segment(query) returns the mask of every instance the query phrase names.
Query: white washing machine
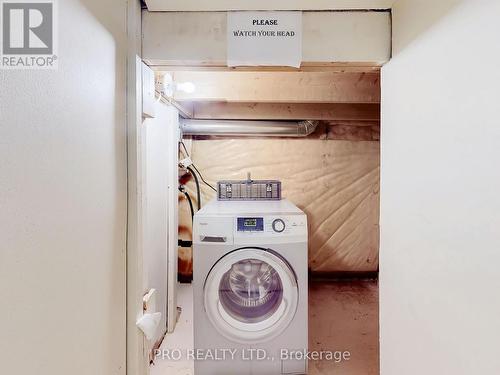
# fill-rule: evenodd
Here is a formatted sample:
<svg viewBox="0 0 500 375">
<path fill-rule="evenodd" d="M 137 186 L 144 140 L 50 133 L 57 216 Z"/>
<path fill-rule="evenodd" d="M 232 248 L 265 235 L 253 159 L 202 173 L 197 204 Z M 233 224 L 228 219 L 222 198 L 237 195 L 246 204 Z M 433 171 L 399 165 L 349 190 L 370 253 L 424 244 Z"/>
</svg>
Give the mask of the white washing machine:
<svg viewBox="0 0 500 375">
<path fill-rule="evenodd" d="M 303 212 L 287 200 L 273 201 L 220 201 L 214 200 L 202 208 L 194 217 L 193 260 L 195 375 L 242 375 L 307 374 L 307 362 L 304 357 L 308 342 L 308 267 L 307 244 L 308 239 L 307 218 Z"/>
</svg>

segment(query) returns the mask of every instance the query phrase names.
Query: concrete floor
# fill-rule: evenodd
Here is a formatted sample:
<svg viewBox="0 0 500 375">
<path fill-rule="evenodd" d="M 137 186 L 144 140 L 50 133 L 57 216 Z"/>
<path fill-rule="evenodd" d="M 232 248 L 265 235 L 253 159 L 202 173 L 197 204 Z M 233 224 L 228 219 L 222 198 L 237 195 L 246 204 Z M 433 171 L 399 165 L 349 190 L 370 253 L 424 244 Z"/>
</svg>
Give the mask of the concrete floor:
<svg viewBox="0 0 500 375">
<path fill-rule="evenodd" d="M 177 297 L 177 301 L 182 310 L 175 328 L 174 332 L 166 335 L 160 348 L 162 350 L 174 350 L 178 349 L 185 353 L 189 350 L 193 349 L 194 344 L 193 323 L 193 292 L 191 284 L 179 284 Z M 151 367 L 150 375 L 194 375 L 194 362 L 187 360 L 183 356 L 183 360 L 175 361 L 157 359 Z"/>
<path fill-rule="evenodd" d="M 379 375 L 378 304 L 378 286 L 376 281 L 349 281 L 321 282 L 310 282 L 309 305 L 309 351 L 336 352 L 349 352 L 349 359 L 338 362 L 326 359 L 309 362 L 309 375 L 331 374 L 342 375 Z M 160 349 L 179 349 L 186 351 L 193 347 L 193 320 L 192 289 L 190 285 L 182 284 L 179 289 L 178 300 L 182 310 L 175 332 L 166 336 Z M 151 375 L 193 375 L 193 363 L 189 361 L 173 361 L 157 359 L 151 369 Z"/>
<path fill-rule="evenodd" d="M 379 340 L 378 291 L 378 285 L 376 281 L 339 281 L 335 282 L 310 282 L 309 301 L 309 351 L 348 351 L 351 359 L 339 362 L 323 360 L 309 362 L 309 375 L 329 374 L 344 375 L 379 375 Z"/>
</svg>

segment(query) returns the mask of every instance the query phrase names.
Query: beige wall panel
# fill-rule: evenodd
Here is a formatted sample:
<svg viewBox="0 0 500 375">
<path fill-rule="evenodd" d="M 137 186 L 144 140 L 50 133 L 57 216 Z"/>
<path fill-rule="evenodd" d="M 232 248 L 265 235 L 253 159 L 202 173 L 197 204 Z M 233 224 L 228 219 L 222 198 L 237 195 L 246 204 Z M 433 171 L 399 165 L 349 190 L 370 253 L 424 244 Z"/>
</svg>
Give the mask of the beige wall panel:
<svg viewBox="0 0 500 375">
<path fill-rule="evenodd" d="M 309 252 L 310 269 L 315 272 L 335 272 L 350 271 L 357 272 L 376 271 L 378 267 L 379 168 L 379 141 L 359 142 L 328 140 L 316 138 L 305 139 L 232 139 L 198 140 L 192 142 L 191 154 L 195 163 L 207 181 L 213 184 L 222 179 L 245 179 L 247 172 L 251 172 L 254 179 L 280 179 L 283 184 L 283 196 L 291 200 L 308 214 L 310 239 Z M 181 232 L 185 238 L 191 227 L 187 204 L 181 202 Z M 215 197 L 215 193 L 204 185 L 202 199 L 204 203 Z M 189 268 L 189 255 L 186 251 L 181 257 L 181 273 Z M 194 183 L 188 182 L 190 195 L 195 196 Z"/>
</svg>

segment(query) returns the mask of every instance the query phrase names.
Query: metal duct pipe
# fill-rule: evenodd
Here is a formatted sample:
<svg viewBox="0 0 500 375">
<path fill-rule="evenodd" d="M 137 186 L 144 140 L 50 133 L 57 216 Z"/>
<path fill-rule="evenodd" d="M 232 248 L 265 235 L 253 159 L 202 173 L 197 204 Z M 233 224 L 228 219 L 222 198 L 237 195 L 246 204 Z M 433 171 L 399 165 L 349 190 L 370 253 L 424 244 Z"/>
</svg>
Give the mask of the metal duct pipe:
<svg viewBox="0 0 500 375">
<path fill-rule="evenodd" d="M 308 121 L 310 120 L 296 122 L 292 121 L 263 121 L 257 120 L 253 121 L 249 120 L 204 120 L 182 119 L 180 124 L 183 135 L 207 135 L 230 136 L 272 136 L 295 137 L 305 137 L 313 133 L 317 126 L 318 121 Z"/>
</svg>

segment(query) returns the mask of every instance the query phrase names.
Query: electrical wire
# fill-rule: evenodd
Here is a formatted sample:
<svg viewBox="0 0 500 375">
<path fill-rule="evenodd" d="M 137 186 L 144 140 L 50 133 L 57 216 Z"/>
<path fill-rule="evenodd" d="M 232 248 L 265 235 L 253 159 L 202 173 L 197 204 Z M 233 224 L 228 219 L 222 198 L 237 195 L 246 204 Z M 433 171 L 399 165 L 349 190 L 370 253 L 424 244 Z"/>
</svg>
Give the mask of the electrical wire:
<svg viewBox="0 0 500 375">
<path fill-rule="evenodd" d="M 185 145 L 183 141 L 181 139 L 180 144 L 183 146 L 184 152 L 185 153 L 187 157 L 191 157 L 190 156 Z"/>
<path fill-rule="evenodd" d="M 192 222 L 194 221 L 194 209 L 191 197 L 190 196 L 185 190 L 183 185 L 180 185 L 179 187 L 179 191 L 184 194 L 188 202 L 191 214 Z"/>
<path fill-rule="evenodd" d="M 200 210 L 201 208 L 201 191 L 199 182 L 197 174 L 194 171 L 191 167 L 187 167 L 186 169 L 190 172 L 193 177 L 195 181 L 197 194 L 197 209 Z"/>
<path fill-rule="evenodd" d="M 193 163 L 192 165 L 195 170 L 199 175 L 199 176 L 204 184 L 205 184 L 209 187 L 214 191 L 217 192 L 217 189 L 215 188 L 204 179 L 201 173 Z"/>
<path fill-rule="evenodd" d="M 194 221 L 194 210 L 192 201 L 190 195 L 186 192 L 184 192 L 184 194 L 189 204 L 191 214 L 192 222 Z"/>
<path fill-rule="evenodd" d="M 215 188 L 205 180 L 203 176 L 194 163 L 192 163 L 192 165 L 194 169 L 198 174 L 202 182 L 209 187 L 214 191 L 217 192 L 217 189 Z M 189 152 L 188 154 L 187 148 L 182 140 L 181 139 L 180 143 L 182 146 L 187 157 L 190 157 Z"/>
</svg>

